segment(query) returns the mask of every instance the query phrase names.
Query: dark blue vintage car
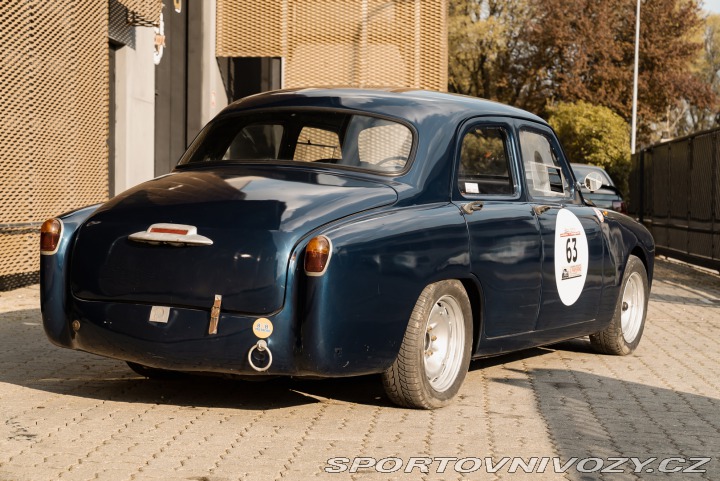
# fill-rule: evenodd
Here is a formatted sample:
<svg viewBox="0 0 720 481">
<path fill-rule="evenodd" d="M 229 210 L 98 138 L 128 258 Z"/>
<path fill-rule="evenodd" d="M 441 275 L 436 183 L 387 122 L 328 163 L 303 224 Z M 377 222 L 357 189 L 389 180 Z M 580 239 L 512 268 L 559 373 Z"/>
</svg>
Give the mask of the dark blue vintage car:
<svg viewBox="0 0 720 481">
<path fill-rule="evenodd" d="M 588 335 L 599 352 L 623 355 L 634 351 L 642 335 L 653 269 L 654 243 L 648 231 L 624 215 L 586 205 L 554 132 L 542 119 L 521 110 L 473 98 L 415 90 L 384 91 L 303 89 L 272 92 L 249 97 L 230 105 L 203 129 L 173 172 L 126 191 L 102 205 L 85 208 L 45 222 L 41 237 L 41 284 L 43 321 L 48 338 L 57 345 L 123 360 L 143 376 L 160 377 L 173 371 L 263 375 L 339 377 L 381 373 L 389 399 L 403 406 L 434 408 L 446 404 L 458 392 L 472 359 Z"/>
</svg>

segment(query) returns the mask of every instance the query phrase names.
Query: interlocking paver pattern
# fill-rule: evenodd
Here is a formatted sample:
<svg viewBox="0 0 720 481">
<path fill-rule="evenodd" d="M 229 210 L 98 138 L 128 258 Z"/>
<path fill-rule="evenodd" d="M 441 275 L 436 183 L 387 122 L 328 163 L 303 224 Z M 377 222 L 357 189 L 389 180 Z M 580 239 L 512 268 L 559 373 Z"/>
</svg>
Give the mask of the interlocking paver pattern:
<svg viewBox="0 0 720 481">
<path fill-rule="evenodd" d="M 176 381 L 152 381 L 137 376 L 121 362 L 54 347 L 46 339 L 42 329 L 37 285 L 0 294 L 0 481 L 84 480 L 193 480 L 197 481 L 260 480 L 512 479 L 553 480 L 720 479 L 720 277 L 677 263 L 659 259 L 643 341 L 633 357 L 616 357 L 594 354 L 586 338 L 475 362 L 457 399 L 450 407 L 431 412 L 398 409 L 387 402 L 378 377 L 316 381 L 279 379 L 263 382 L 194 377 Z M 564 474 L 501 470 L 490 474 L 485 467 L 473 473 L 457 473 L 451 463 L 445 473 L 436 473 L 437 460 L 428 474 L 379 473 L 371 469 L 352 473 L 325 474 L 329 457 L 392 457 L 488 457 L 497 462 L 505 456 L 576 458 L 635 457 L 642 461 L 652 457 L 714 457 L 705 474 L 642 472 L 632 473 L 633 464 L 625 464 L 625 473 L 583 473 L 571 468 Z M 582 466 L 592 471 L 592 461 Z"/>
</svg>

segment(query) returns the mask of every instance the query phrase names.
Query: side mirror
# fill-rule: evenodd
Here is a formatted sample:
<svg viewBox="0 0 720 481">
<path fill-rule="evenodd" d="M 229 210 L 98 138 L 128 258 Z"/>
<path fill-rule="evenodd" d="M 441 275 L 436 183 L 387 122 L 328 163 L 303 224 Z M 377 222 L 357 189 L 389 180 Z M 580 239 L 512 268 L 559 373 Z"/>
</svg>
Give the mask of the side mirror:
<svg viewBox="0 0 720 481">
<path fill-rule="evenodd" d="M 604 182 L 602 177 L 600 173 L 595 172 L 591 172 L 584 178 L 584 185 L 590 192 L 594 192 L 598 190 L 602 187 Z"/>
</svg>

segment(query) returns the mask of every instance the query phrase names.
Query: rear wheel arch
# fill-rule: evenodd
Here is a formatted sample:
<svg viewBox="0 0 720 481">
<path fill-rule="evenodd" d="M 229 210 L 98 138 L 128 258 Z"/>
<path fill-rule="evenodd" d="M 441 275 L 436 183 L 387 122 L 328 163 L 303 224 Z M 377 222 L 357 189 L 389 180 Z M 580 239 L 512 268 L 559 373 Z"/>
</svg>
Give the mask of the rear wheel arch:
<svg viewBox="0 0 720 481">
<path fill-rule="evenodd" d="M 477 279 L 471 278 L 460 278 L 459 280 L 465 289 L 469 299 L 472 313 L 473 327 L 473 341 L 471 351 L 473 355 L 477 350 L 480 342 L 483 324 L 482 307 L 484 303 L 484 296 L 482 287 Z"/>
<path fill-rule="evenodd" d="M 474 341 L 472 308 L 469 294 L 461 279 L 454 278 L 433 282 L 427 285 L 420 294 L 408 322 L 402 344 L 394 362 L 382 375 L 386 395 L 396 404 L 407 407 L 432 409 L 444 406 L 457 394 L 468 371 Z"/>
</svg>

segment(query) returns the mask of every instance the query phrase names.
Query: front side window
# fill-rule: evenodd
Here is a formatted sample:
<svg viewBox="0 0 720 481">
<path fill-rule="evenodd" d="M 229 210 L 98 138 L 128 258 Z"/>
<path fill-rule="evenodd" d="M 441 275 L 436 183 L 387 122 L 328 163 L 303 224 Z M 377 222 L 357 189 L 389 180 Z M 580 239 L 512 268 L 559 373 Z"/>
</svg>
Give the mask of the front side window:
<svg viewBox="0 0 720 481">
<path fill-rule="evenodd" d="M 409 162 L 413 144 L 413 133 L 407 126 L 398 122 L 369 116 L 327 111 L 304 110 L 296 112 L 283 110 L 275 112 L 243 113 L 227 115 L 215 120 L 204 129 L 180 161 L 179 165 L 224 161 L 229 162 L 262 162 L 285 161 L 339 166 L 384 173 L 397 173 L 403 171 Z"/>
<path fill-rule="evenodd" d="M 499 127 L 483 126 L 477 126 L 472 128 L 464 135 L 461 148 L 458 175 L 458 187 L 462 195 L 512 195 L 515 191 L 510 172 L 508 149 L 508 138 L 506 130 Z"/>
<path fill-rule="evenodd" d="M 567 197 L 569 193 L 569 188 L 556 154 L 546 136 L 532 131 L 521 130 L 519 136 L 520 144 L 525 171 L 526 181 L 530 195 L 534 197 Z"/>
</svg>

